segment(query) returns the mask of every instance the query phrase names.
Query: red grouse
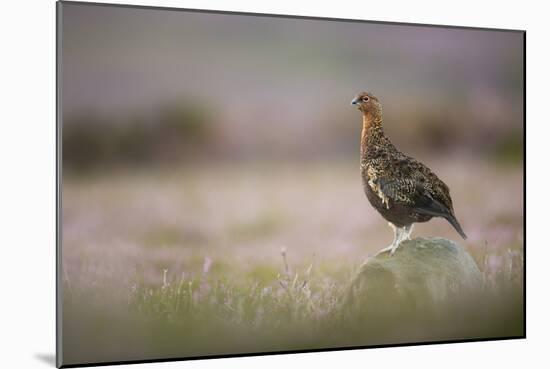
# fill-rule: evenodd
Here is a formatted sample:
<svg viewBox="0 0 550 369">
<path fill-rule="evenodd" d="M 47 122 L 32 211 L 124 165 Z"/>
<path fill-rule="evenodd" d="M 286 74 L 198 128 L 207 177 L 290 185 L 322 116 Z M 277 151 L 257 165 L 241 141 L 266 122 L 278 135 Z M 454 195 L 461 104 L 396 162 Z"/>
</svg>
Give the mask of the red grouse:
<svg viewBox="0 0 550 369">
<path fill-rule="evenodd" d="M 389 251 L 392 256 L 402 241 L 410 238 L 414 223 L 428 221 L 433 217 L 441 217 L 447 220 L 465 240 L 466 236 L 455 216 L 448 186 L 442 181 L 425 165 L 399 151 L 384 134 L 382 126 L 382 107 L 377 97 L 367 92 L 362 92 L 353 99 L 351 104 L 357 106 L 363 117 L 363 124 L 361 137 L 360 166 L 364 190 L 370 203 L 389 223 L 394 230 L 394 239 L 391 245 L 383 249 L 379 253 Z"/>
</svg>

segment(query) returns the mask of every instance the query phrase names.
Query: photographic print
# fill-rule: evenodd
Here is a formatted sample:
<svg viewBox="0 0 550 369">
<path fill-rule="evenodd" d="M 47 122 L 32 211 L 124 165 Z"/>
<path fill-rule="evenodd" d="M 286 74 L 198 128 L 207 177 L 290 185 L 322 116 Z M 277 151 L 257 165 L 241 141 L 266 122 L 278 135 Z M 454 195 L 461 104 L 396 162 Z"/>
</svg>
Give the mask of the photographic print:
<svg viewBox="0 0 550 369">
<path fill-rule="evenodd" d="M 60 366 L 167 360 L 515 338 L 525 337 L 524 285 L 525 265 L 525 119 L 525 31 L 519 31 L 146 7 L 61 1 L 57 3 L 58 153 L 58 300 L 57 361 Z"/>
</svg>

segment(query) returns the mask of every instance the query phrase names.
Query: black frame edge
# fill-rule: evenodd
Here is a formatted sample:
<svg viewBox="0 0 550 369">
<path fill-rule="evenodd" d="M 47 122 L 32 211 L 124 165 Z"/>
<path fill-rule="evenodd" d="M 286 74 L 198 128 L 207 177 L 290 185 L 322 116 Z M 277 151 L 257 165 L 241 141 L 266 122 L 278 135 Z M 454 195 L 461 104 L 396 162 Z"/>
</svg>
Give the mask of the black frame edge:
<svg viewBox="0 0 550 369">
<path fill-rule="evenodd" d="M 61 203 L 62 199 L 61 192 L 61 173 L 62 167 L 61 162 L 62 158 L 61 151 L 62 147 L 61 142 L 62 119 L 61 121 L 62 111 L 61 104 L 62 100 L 61 91 L 61 77 L 62 67 L 61 63 L 62 41 L 62 8 L 63 2 L 58 1 L 55 3 L 56 25 L 55 42 L 56 46 L 55 55 L 55 99 L 56 103 L 55 114 L 55 139 L 56 151 L 55 155 L 56 159 L 55 169 L 56 181 L 55 187 L 56 209 L 55 219 L 56 229 L 56 335 L 56 342 L 55 361 L 58 368 L 63 366 L 63 351 L 62 328 L 63 317 L 62 312 L 62 283 L 61 273 L 62 267 L 61 263 L 62 259 L 61 230 Z"/>
</svg>

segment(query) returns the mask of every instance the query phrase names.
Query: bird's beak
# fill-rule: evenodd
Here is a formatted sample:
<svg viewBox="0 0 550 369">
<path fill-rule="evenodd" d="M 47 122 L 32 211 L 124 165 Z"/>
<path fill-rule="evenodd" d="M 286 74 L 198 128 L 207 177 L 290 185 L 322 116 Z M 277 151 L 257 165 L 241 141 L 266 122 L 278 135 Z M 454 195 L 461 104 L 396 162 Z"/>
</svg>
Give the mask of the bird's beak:
<svg viewBox="0 0 550 369">
<path fill-rule="evenodd" d="M 352 100 L 350 105 L 356 105 L 360 102 L 359 98 L 355 97 L 357 98 L 355 98 Z"/>
</svg>

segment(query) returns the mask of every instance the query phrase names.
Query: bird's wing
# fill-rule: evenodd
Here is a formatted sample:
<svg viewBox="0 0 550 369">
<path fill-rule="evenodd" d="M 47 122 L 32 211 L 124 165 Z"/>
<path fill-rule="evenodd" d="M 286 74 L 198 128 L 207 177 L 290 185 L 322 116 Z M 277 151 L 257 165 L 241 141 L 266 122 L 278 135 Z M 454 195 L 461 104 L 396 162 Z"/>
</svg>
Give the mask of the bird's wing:
<svg viewBox="0 0 550 369">
<path fill-rule="evenodd" d="M 448 186 L 442 181 L 426 166 L 410 157 L 396 155 L 391 162 L 372 161 L 371 166 L 367 168 L 367 174 L 369 178 L 368 184 L 381 200 L 389 208 L 395 203 L 405 205 L 411 208 L 415 213 L 438 217 L 442 217 L 449 221 L 459 234 L 466 240 L 466 235 L 454 215 L 453 206 Z"/>
<path fill-rule="evenodd" d="M 374 183 L 375 191 L 382 200 L 389 207 L 392 203 L 396 203 L 406 205 L 418 212 L 434 216 L 443 216 L 452 212 L 443 202 L 435 197 L 428 187 L 419 182 L 414 178 L 395 178 L 379 177 Z"/>
<path fill-rule="evenodd" d="M 417 195 L 417 190 L 415 181 L 411 178 L 379 177 L 374 182 L 376 187 L 376 191 L 379 195 L 391 200 L 391 201 L 410 205 L 414 205 L 414 200 Z"/>
<path fill-rule="evenodd" d="M 453 209 L 448 187 L 428 167 L 414 159 L 409 157 L 404 156 L 395 160 L 395 165 L 387 166 L 380 168 L 373 167 L 371 171 L 371 180 L 369 183 L 374 191 L 387 203 L 388 200 L 422 210 L 439 213 L 437 215 L 452 214 Z"/>
</svg>

